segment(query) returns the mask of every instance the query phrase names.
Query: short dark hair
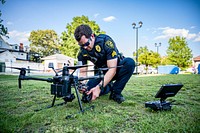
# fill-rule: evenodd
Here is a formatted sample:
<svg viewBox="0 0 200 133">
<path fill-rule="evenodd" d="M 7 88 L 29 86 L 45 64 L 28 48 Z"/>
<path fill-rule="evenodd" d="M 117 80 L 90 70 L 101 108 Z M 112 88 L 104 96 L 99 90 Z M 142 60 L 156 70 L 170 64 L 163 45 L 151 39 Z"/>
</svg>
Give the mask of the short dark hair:
<svg viewBox="0 0 200 133">
<path fill-rule="evenodd" d="M 77 41 L 80 41 L 82 36 L 85 35 L 87 39 L 88 38 L 91 36 L 92 32 L 92 29 L 87 25 L 83 24 L 81 25 L 80 25 L 75 29 L 74 36 Z"/>
</svg>

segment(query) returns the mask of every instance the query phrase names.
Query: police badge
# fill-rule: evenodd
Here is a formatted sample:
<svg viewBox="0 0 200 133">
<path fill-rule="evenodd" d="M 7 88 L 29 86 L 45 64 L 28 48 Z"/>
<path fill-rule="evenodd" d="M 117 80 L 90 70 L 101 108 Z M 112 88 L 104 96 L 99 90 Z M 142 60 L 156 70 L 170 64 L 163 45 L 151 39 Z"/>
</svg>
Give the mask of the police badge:
<svg viewBox="0 0 200 133">
<path fill-rule="evenodd" d="M 96 45 L 95 48 L 97 52 L 101 52 L 101 47 L 98 45 Z"/>
</svg>

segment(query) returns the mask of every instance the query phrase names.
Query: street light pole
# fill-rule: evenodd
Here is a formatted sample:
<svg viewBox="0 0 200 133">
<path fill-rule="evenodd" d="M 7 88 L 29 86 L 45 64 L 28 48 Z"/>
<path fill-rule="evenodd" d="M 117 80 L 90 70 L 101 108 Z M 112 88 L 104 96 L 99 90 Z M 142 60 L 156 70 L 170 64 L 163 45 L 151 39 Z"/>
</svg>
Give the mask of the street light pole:
<svg viewBox="0 0 200 133">
<path fill-rule="evenodd" d="M 141 20 L 138 24 L 140 25 L 137 27 L 136 28 L 136 23 L 132 23 L 133 29 L 136 29 L 136 74 L 138 74 L 138 64 L 139 66 L 138 59 L 138 28 L 141 28 L 143 23 L 142 22 Z"/>
<path fill-rule="evenodd" d="M 138 28 L 136 28 L 136 74 L 138 74 L 138 64 L 139 66 L 138 59 Z"/>
<path fill-rule="evenodd" d="M 160 43 L 156 44 L 158 43 L 155 43 L 155 47 L 157 47 L 157 53 L 159 53 L 159 48 L 161 45 L 161 41 Z"/>
<path fill-rule="evenodd" d="M 159 54 L 159 48 L 161 45 L 161 41 L 160 43 L 156 44 L 158 43 L 155 43 L 155 47 L 157 47 L 157 54 Z M 157 68 L 157 74 L 158 72 L 158 66 Z"/>
</svg>

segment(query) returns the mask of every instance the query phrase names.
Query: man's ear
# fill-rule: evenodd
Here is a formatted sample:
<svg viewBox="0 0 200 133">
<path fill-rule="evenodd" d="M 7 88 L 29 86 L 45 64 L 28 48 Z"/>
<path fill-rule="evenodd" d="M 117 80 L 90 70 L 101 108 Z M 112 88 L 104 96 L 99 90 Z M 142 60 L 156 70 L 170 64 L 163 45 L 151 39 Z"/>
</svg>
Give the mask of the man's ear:
<svg viewBox="0 0 200 133">
<path fill-rule="evenodd" d="M 90 39 L 91 40 L 93 40 L 95 36 L 93 35 L 95 34 L 91 34 Z"/>
</svg>

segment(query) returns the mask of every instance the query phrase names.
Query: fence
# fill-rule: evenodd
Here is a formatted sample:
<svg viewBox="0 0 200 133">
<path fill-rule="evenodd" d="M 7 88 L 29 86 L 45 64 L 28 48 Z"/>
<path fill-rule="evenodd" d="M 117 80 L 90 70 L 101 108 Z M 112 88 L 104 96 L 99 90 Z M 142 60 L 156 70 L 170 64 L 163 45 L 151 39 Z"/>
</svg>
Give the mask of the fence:
<svg viewBox="0 0 200 133">
<path fill-rule="evenodd" d="M 21 62 L 5 62 L 5 67 L 16 67 L 23 68 L 21 67 L 25 68 L 29 68 L 32 69 L 41 70 L 41 72 L 45 70 L 44 64 L 40 63 L 28 62 L 29 61 L 25 61 Z M 5 72 L 8 73 L 19 72 L 19 70 L 10 68 L 5 68 Z"/>
</svg>

